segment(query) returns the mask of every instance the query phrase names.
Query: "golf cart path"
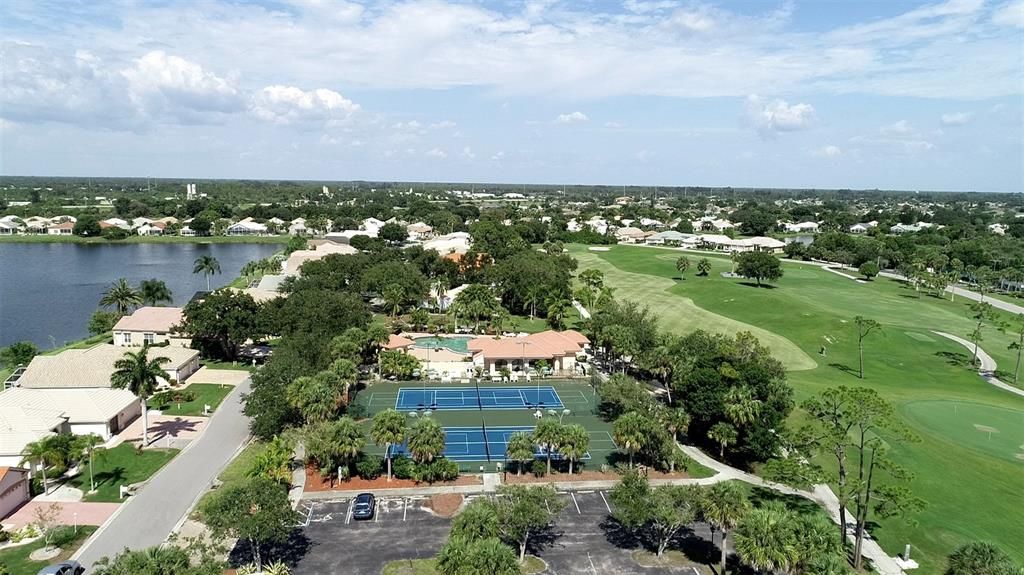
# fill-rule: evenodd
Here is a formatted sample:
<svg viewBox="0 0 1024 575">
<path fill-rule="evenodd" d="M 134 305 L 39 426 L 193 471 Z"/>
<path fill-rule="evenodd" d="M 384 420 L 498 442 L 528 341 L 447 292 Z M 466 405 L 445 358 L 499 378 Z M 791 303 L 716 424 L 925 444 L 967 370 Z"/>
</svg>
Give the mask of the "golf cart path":
<svg viewBox="0 0 1024 575">
<path fill-rule="evenodd" d="M 678 444 L 680 448 L 690 457 L 702 465 L 715 470 L 717 474 L 712 478 L 715 482 L 737 480 L 774 490 L 786 494 L 799 496 L 815 502 L 824 507 L 834 522 L 838 525 L 840 504 L 837 497 L 828 485 L 822 484 L 815 485 L 812 491 L 799 490 L 782 484 L 768 481 L 762 478 L 732 467 L 709 456 L 694 446 Z M 862 555 L 871 561 L 876 572 L 881 575 L 904 575 L 902 568 L 880 546 L 875 540 L 865 537 L 862 546 Z M 853 530 L 848 530 L 848 538 L 852 543 L 855 539 Z"/>
<path fill-rule="evenodd" d="M 996 362 L 992 357 L 979 347 L 977 350 L 978 358 L 980 362 L 979 374 L 987 383 L 1020 396 L 1024 397 L 1024 390 L 1013 386 L 1002 381 L 994 376 L 997 366 Z M 937 335 L 947 338 L 964 346 L 969 352 L 973 353 L 976 345 L 968 340 L 952 334 L 938 331 L 932 331 Z"/>
<path fill-rule="evenodd" d="M 105 556 L 112 557 L 126 548 L 137 550 L 162 544 L 177 527 L 198 499 L 210 486 L 218 474 L 233 456 L 249 439 L 248 419 L 242 412 L 241 395 L 250 391 L 249 379 L 231 391 L 211 417 L 202 434 L 151 478 L 136 494 L 131 496 L 99 530 L 91 536 L 73 556 L 91 573 L 94 562 Z"/>
</svg>

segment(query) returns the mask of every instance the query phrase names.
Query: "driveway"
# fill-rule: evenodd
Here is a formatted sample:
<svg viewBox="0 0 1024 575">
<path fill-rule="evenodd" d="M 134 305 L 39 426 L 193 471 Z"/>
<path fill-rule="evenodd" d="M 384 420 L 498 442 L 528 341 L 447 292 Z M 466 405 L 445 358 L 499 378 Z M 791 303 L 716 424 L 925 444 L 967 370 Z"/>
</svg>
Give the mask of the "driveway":
<svg viewBox="0 0 1024 575">
<path fill-rule="evenodd" d="M 207 424 L 208 417 L 192 417 L 155 415 L 149 414 L 148 438 L 152 447 L 173 447 L 182 448 L 201 434 L 202 430 Z M 142 421 L 140 416 L 119 433 L 119 442 L 130 441 L 141 441 L 142 433 Z"/>
<path fill-rule="evenodd" d="M 303 501 L 299 509 L 306 519 L 292 549 L 293 575 L 378 575 L 385 564 L 392 561 L 425 558 L 435 556 L 447 539 L 451 520 L 437 517 L 423 506 L 425 499 L 420 497 L 379 497 L 375 519 L 368 521 L 354 521 L 351 516 L 351 500 Z M 631 552 L 639 544 L 609 519 L 610 502 L 606 491 L 562 493 L 566 506 L 550 532 L 539 538 L 532 552 L 548 563 L 547 575 L 629 575 L 641 573 L 647 575 L 697 575 L 693 568 L 643 568 L 631 560 Z M 709 542 L 710 530 L 702 524 L 696 524 L 675 543 L 695 556 L 707 556 L 713 562 L 718 556 L 717 548 Z"/>
<path fill-rule="evenodd" d="M 249 378 L 250 374 L 247 370 L 237 369 L 211 369 L 207 366 L 203 366 L 187 379 L 187 384 L 202 383 L 237 386 L 243 383 Z"/>
<path fill-rule="evenodd" d="M 161 544 L 184 517 L 202 493 L 206 491 L 220 471 L 237 451 L 242 447 L 249 437 L 248 420 L 241 411 L 241 395 L 250 389 L 247 381 L 233 389 L 212 417 L 208 418 L 205 431 L 146 484 L 139 493 L 129 498 L 112 519 L 87 541 L 74 557 L 89 569 L 94 562 L 103 557 L 115 555 L 126 547 L 140 549 Z"/>
<path fill-rule="evenodd" d="M 121 504 L 105 502 L 56 502 L 60 507 L 57 523 L 64 525 L 101 525 L 114 514 Z M 35 515 L 36 510 L 40 508 L 46 508 L 55 503 L 51 501 L 41 501 L 37 499 L 27 503 L 3 521 L 4 527 L 12 530 L 37 521 Z"/>
</svg>

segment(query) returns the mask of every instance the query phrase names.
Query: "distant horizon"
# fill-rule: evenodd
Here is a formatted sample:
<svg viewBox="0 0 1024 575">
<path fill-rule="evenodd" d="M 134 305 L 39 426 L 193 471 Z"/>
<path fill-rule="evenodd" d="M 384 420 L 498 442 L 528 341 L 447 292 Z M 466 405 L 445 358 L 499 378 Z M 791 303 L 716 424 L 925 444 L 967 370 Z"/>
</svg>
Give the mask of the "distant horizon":
<svg viewBox="0 0 1024 575">
<path fill-rule="evenodd" d="M 871 187 L 867 188 L 807 186 L 769 186 L 686 184 L 621 184 L 574 182 L 537 182 L 436 180 L 410 179 L 404 180 L 365 178 L 357 179 L 269 178 L 223 177 L 133 176 L 79 175 L 46 175 L 0 174 L 0 178 L 25 178 L 75 180 L 79 181 L 92 179 L 115 180 L 181 182 L 270 182 L 279 183 L 284 182 L 317 184 L 378 183 L 396 186 L 407 184 L 466 186 L 501 186 L 505 187 L 524 186 L 553 189 L 563 187 L 592 187 L 654 190 L 658 188 L 679 189 L 683 188 L 724 189 L 774 191 L 870 192 L 891 193 L 931 193 L 952 194 L 967 193 L 990 194 L 1022 194 L 1024 190 L 938 189 L 916 189 Z"/>
</svg>

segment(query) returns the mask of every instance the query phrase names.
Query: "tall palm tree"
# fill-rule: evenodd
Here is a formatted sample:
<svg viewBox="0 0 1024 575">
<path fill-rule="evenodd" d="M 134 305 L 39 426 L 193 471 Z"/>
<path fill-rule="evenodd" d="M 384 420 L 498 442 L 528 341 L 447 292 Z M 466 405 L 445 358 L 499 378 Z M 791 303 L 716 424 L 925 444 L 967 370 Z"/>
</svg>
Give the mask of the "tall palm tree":
<svg viewBox="0 0 1024 575">
<path fill-rule="evenodd" d="M 163 365 L 171 362 L 170 358 L 163 357 L 148 358 L 149 346 L 145 344 L 139 351 L 135 352 L 128 351 L 114 363 L 115 370 L 111 376 L 111 387 L 118 389 L 127 389 L 139 398 L 141 406 L 143 425 L 142 446 L 148 445 L 148 416 L 147 401 L 159 384 L 158 379 L 170 380 L 169 374 L 163 369 Z"/>
<path fill-rule="evenodd" d="M 337 414 L 340 401 L 338 392 L 318 374 L 317 376 L 301 376 L 292 381 L 285 389 L 285 395 L 291 405 L 296 408 L 307 422 L 318 422 L 327 421 Z"/>
<path fill-rule="evenodd" d="M 44 494 L 48 492 L 46 469 L 47 465 L 52 465 L 60 459 L 62 455 L 56 448 L 50 437 L 45 437 L 33 442 L 26 444 L 21 453 L 22 457 L 22 464 L 31 463 L 38 465 L 41 475 Z"/>
<path fill-rule="evenodd" d="M 733 387 L 727 393 L 725 399 L 725 411 L 730 420 L 737 426 L 742 427 L 756 421 L 760 413 L 762 405 L 761 400 L 755 398 L 750 388 L 745 386 Z"/>
<path fill-rule="evenodd" d="M 173 300 L 171 291 L 163 281 L 155 279 L 143 280 L 139 286 L 139 292 L 142 302 L 151 306 L 156 306 L 162 303 L 171 303 Z"/>
<path fill-rule="evenodd" d="M 509 439 L 507 444 L 506 455 L 507 459 L 517 462 L 517 476 L 521 475 L 526 462 L 533 461 L 535 457 L 535 450 L 536 446 L 530 434 L 523 432 L 515 432 Z"/>
<path fill-rule="evenodd" d="M 736 442 L 738 433 L 735 428 L 731 425 L 725 422 L 718 422 L 709 429 L 707 434 L 708 438 L 719 444 L 720 448 L 720 458 L 724 457 L 724 448 Z"/>
<path fill-rule="evenodd" d="M 546 305 L 547 321 L 552 328 L 559 330 L 564 328 L 570 310 L 572 305 L 570 301 L 563 297 L 553 296 L 546 301 Z"/>
<path fill-rule="evenodd" d="M 385 451 L 387 463 L 387 481 L 391 480 L 393 452 L 392 446 L 401 444 L 405 439 L 407 431 L 406 417 L 401 413 L 393 409 L 388 409 L 378 413 L 374 416 L 370 434 L 371 438 L 376 444 L 385 446 Z"/>
<path fill-rule="evenodd" d="M 612 435 L 616 445 L 627 451 L 629 459 L 629 467 L 633 468 L 634 454 L 640 450 L 645 443 L 649 433 L 653 426 L 651 421 L 640 413 L 631 412 L 623 415 L 614 422 Z"/>
<path fill-rule="evenodd" d="M 572 475 L 574 471 L 574 463 L 584 458 L 588 450 L 590 438 L 586 428 L 578 424 L 570 424 L 563 427 L 563 435 L 560 448 L 560 453 L 569 463 L 569 474 Z"/>
<path fill-rule="evenodd" d="M 210 275 L 221 273 L 221 267 L 217 259 L 209 255 L 203 255 L 196 259 L 194 262 L 193 274 L 203 273 L 207 283 L 207 291 L 210 291 Z"/>
<path fill-rule="evenodd" d="M 83 455 L 88 459 L 90 484 L 90 493 L 95 492 L 96 488 L 94 479 L 93 464 L 94 456 L 101 450 L 100 446 L 104 443 L 103 439 L 98 435 L 94 433 L 84 435 L 76 436 L 73 444 L 76 451 Z"/>
<path fill-rule="evenodd" d="M 561 424 L 553 419 L 542 419 L 538 423 L 533 432 L 532 437 L 534 442 L 538 445 L 543 446 L 546 456 L 547 473 L 550 474 L 551 470 L 551 464 L 553 453 L 561 447 L 564 437 L 564 429 Z"/>
<path fill-rule="evenodd" d="M 337 447 L 340 458 L 342 462 L 349 466 L 356 461 L 364 446 L 365 442 L 363 431 L 351 417 L 345 416 L 335 422 L 336 427 Z"/>
<path fill-rule="evenodd" d="M 721 533 L 721 556 L 719 573 L 724 574 L 726 569 L 727 547 L 727 540 L 729 533 L 739 525 L 751 508 L 745 491 L 735 482 L 721 482 L 715 484 L 707 491 L 702 503 L 702 514 L 705 520 Z"/>
<path fill-rule="evenodd" d="M 408 436 L 408 447 L 413 460 L 419 463 L 429 463 L 442 454 L 445 446 L 445 434 L 440 424 L 427 417 L 422 417 L 410 430 Z"/>
<path fill-rule="evenodd" d="M 143 301 L 138 291 L 133 288 L 125 278 L 120 278 L 113 283 L 104 293 L 99 302 L 101 306 L 115 308 L 118 314 L 125 315 L 130 312 L 133 308 L 141 304 Z"/>
<path fill-rule="evenodd" d="M 765 572 L 782 571 L 789 574 L 799 559 L 799 550 L 792 524 L 795 516 L 787 511 L 781 502 L 771 502 L 765 506 L 751 510 L 736 529 L 733 544 L 736 551 L 742 561 L 758 571 Z"/>
</svg>

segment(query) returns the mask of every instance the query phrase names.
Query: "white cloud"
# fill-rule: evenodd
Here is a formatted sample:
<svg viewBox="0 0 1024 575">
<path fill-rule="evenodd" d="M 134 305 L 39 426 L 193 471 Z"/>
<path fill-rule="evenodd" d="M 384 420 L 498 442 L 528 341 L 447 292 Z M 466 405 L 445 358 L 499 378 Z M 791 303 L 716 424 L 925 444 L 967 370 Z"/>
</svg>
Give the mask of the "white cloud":
<svg viewBox="0 0 1024 575">
<path fill-rule="evenodd" d="M 554 122 L 563 124 L 578 123 L 589 121 L 587 115 L 579 111 L 575 111 L 567 114 L 560 114 Z"/>
<path fill-rule="evenodd" d="M 624 124 L 618 122 L 612 121 L 607 121 L 609 122 L 605 122 L 604 126 L 605 128 L 614 129 L 618 129 L 624 127 Z"/>
<path fill-rule="evenodd" d="M 323 88 L 307 91 L 293 86 L 273 85 L 264 87 L 251 98 L 250 111 L 260 119 L 278 124 L 289 124 L 307 122 L 322 122 L 343 120 L 360 110 L 360 106 L 335 91 Z"/>
<path fill-rule="evenodd" d="M 770 137 L 780 132 L 789 132 L 807 129 L 812 126 L 815 120 L 815 111 L 812 105 L 804 103 L 790 104 L 783 100 L 778 99 L 767 101 L 756 95 L 749 95 L 745 102 L 745 117 L 747 122 L 763 136 Z"/>
<path fill-rule="evenodd" d="M 505 152 L 503 151 L 499 151 L 497 152 L 491 156 L 491 160 L 494 161 L 501 161 L 505 156 Z"/>
<path fill-rule="evenodd" d="M 457 125 L 456 122 L 446 120 L 434 123 L 433 123 L 428 126 L 432 129 L 442 129 L 453 128 Z"/>
<path fill-rule="evenodd" d="M 475 159 L 476 155 L 469 146 L 463 148 L 461 155 L 464 159 L 471 160 Z"/>
<path fill-rule="evenodd" d="M 965 125 L 971 121 L 974 115 L 973 112 L 959 112 L 955 113 L 942 114 L 941 119 L 941 124 L 944 126 L 961 126 Z"/>
<path fill-rule="evenodd" d="M 897 137 L 904 137 L 914 132 L 910 124 L 905 120 L 900 120 L 891 124 L 880 127 L 879 132 L 882 136 Z"/>
<path fill-rule="evenodd" d="M 992 22 L 997 25 L 1018 28 L 1024 28 L 1024 0 L 1016 0 L 1004 4 L 994 11 L 992 18 Z"/>
<path fill-rule="evenodd" d="M 426 152 L 427 156 L 432 158 L 443 159 L 447 158 L 448 154 L 444 151 L 436 147 Z"/>
<path fill-rule="evenodd" d="M 840 147 L 833 145 L 827 145 L 817 149 L 812 150 L 811 154 L 816 157 L 831 158 L 835 158 L 840 156 L 844 153 Z"/>
</svg>

